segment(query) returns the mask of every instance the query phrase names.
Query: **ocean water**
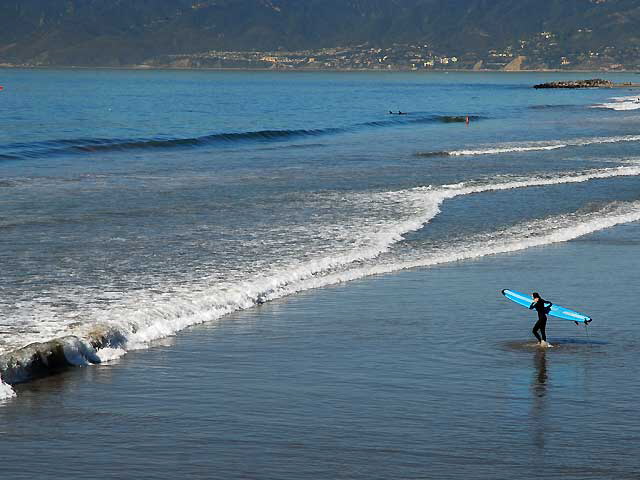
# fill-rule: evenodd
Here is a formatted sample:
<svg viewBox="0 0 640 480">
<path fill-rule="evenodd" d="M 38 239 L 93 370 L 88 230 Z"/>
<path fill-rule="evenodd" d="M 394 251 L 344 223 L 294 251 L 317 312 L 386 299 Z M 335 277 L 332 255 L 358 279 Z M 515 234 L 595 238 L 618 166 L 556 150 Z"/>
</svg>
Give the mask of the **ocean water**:
<svg viewBox="0 0 640 480">
<path fill-rule="evenodd" d="M 362 381 L 370 395 L 380 394 L 388 405 L 412 404 L 407 414 L 414 415 L 422 399 L 410 388 L 419 372 L 396 376 L 381 366 L 385 383 L 378 392 L 371 384 L 376 372 L 361 365 L 403 362 L 402 347 L 386 350 L 382 340 L 419 329 L 409 351 L 448 345 L 456 354 L 443 352 L 436 368 L 452 365 L 448 382 L 424 358 L 419 367 L 437 378 L 441 428 L 459 430 L 461 437 L 443 436 L 439 479 L 458 458 L 447 450 L 464 447 L 466 435 L 475 428 L 498 439 L 510 438 L 476 407 L 456 418 L 454 410 L 474 400 L 482 385 L 500 378 L 508 386 L 517 373 L 502 365 L 526 355 L 542 379 L 545 362 L 572 369 L 597 357 L 615 369 L 623 351 L 569 324 L 555 350 L 541 353 L 532 348 L 527 326 L 505 332 L 490 324 L 498 309 L 514 313 L 499 295 L 501 288 L 537 289 L 554 301 L 594 316 L 593 331 L 607 311 L 595 299 L 629 285 L 638 266 L 636 234 L 640 215 L 640 117 L 635 110 L 638 90 L 533 90 L 532 84 L 579 75 L 460 73 L 286 73 L 163 71 L 1 70 L 0 107 L 0 395 L 7 399 L 7 409 L 20 408 L 22 397 L 51 396 L 37 387 L 71 376 L 75 380 L 122 367 L 153 379 L 159 341 L 192 334 L 194 324 L 211 333 L 205 344 L 224 360 L 225 345 L 242 348 L 224 326 L 232 318 L 255 319 L 250 348 L 260 348 L 269 375 L 284 374 L 274 385 L 259 367 L 243 371 L 243 362 L 229 352 L 234 374 L 246 376 L 256 390 L 243 412 L 256 411 L 254 432 L 245 417 L 248 439 L 225 436 L 208 440 L 268 445 L 275 426 L 285 437 L 293 424 L 309 426 L 301 445 L 324 445 L 328 439 L 313 435 L 318 425 L 260 411 L 260 401 L 271 401 L 276 410 L 306 387 L 318 399 L 317 386 L 288 381 L 278 342 L 261 345 L 255 334 L 303 336 L 284 350 L 313 345 L 315 358 L 332 358 L 332 365 L 309 364 L 310 379 L 336 374 L 327 398 L 341 397 L 345 408 L 364 400 L 352 387 Z M 350 428 L 350 442 L 372 450 L 342 460 L 346 470 L 308 470 L 306 477 L 372 478 L 370 455 L 402 448 L 403 437 L 416 433 L 403 421 L 377 445 L 367 433 L 383 412 L 373 408 Z M 346 352 L 334 359 L 338 329 L 329 321 L 319 332 L 306 325 L 337 310 L 358 326 L 337 344 Z M 526 376 L 508 390 L 480 397 L 484 409 L 513 397 L 514 419 L 504 428 L 515 429 L 519 397 L 531 382 Z M 219 478 L 249 478 L 272 469 L 259 461 L 254 472 L 233 467 L 237 451 L 228 451 L 208 468 L 226 468 Z M 283 325 L 277 307 L 315 294 L 323 298 L 346 291 L 319 313 L 309 305 L 283 313 L 296 320 Z M 387 473 L 398 478 L 429 477 L 417 449 Z M 426 331 L 422 320 L 402 312 L 421 296 L 420 307 L 438 307 L 443 324 Z M 581 381 L 560 386 L 561 405 L 585 406 Z M 243 385 L 224 375 L 218 401 L 239 401 L 232 393 Z M 300 408 L 299 417 L 341 418 L 329 401 L 323 410 Z M 399 322 L 382 325 L 374 312 L 394 305 Z M 462 317 L 482 321 L 468 336 L 452 326 Z M 358 301 L 357 285 L 374 285 L 367 309 Z M 577 478 L 601 478 L 595 466 L 569 472 Z M 634 337 L 630 305 L 622 311 L 628 338 Z M 47 380 L 34 381 L 71 365 L 87 366 Z M 576 428 L 575 417 L 555 411 L 558 429 L 567 422 Z M 467 454 L 469 466 L 498 461 L 485 451 L 482 460 Z M 317 448 L 302 449 L 299 464 L 316 460 Z M 479 372 L 456 368 L 486 358 Z M 618 399 L 617 426 L 630 405 Z M 611 74 L 608 80 L 635 81 L 633 74 Z M 637 473 L 633 464 L 618 470 L 618 477 Z M 176 354 L 182 371 L 197 367 Z M 151 408 L 154 402 L 141 395 L 134 403 Z M 413 440 L 436 442 L 437 432 Z M 279 458 L 297 455 L 288 450 L 273 452 Z M 602 442 L 612 430 L 600 423 Z M 533 447 L 522 439 L 520 456 Z M 362 347 L 374 337 L 378 350 Z M 477 344 L 492 346 L 487 358 Z M 638 394 L 637 388 L 629 385 L 628 398 Z M 28 423 L 30 413 L 14 415 Z M 263 476 L 286 478 L 283 471 Z M 2 427 L 15 434 L 16 425 Z"/>
</svg>

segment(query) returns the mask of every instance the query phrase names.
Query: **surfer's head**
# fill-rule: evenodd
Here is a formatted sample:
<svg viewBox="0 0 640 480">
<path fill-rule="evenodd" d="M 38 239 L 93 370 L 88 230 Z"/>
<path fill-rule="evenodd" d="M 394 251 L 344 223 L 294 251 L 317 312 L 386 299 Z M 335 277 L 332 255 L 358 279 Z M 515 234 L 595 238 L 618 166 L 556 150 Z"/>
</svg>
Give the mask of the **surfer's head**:
<svg viewBox="0 0 640 480">
<path fill-rule="evenodd" d="M 532 295 L 533 298 L 536 299 L 537 299 L 541 298 L 539 293 L 537 292 L 533 292 Z"/>
</svg>

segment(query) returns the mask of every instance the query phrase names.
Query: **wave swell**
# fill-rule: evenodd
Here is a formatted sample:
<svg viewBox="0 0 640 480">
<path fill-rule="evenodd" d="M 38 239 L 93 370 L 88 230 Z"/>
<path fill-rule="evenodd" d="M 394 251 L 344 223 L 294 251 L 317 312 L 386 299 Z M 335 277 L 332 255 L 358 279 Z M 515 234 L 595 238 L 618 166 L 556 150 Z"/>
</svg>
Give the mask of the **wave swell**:
<svg viewBox="0 0 640 480">
<path fill-rule="evenodd" d="M 86 138 L 50 140 L 37 142 L 0 145 L 0 160 L 36 159 L 54 155 L 73 154 L 86 154 L 102 152 L 156 149 L 197 148 L 199 147 L 243 143 L 264 143 L 284 141 L 297 138 L 325 136 L 355 131 L 365 128 L 379 128 L 415 124 L 442 123 L 458 123 L 466 121 L 466 116 L 408 114 L 404 115 L 395 115 L 390 119 L 362 123 L 350 126 L 312 129 L 298 129 L 268 130 L 222 133 L 186 138 Z M 480 116 L 469 116 L 470 120 L 476 121 L 485 118 Z"/>
<path fill-rule="evenodd" d="M 314 259 L 236 283 L 218 284 L 193 293 L 188 287 L 168 300 L 152 298 L 147 302 L 132 298 L 118 309 L 108 311 L 91 326 L 80 328 L 71 335 L 40 343 L 34 343 L 0 356 L 0 373 L 6 383 L 13 384 L 22 382 L 73 366 L 95 364 L 120 356 L 132 349 L 144 348 L 154 340 L 172 335 L 188 326 L 213 321 L 232 312 L 242 310 L 301 291 L 409 268 L 424 267 L 450 262 L 521 250 L 531 247 L 566 241 L 623 223 L 640 221 L 640 202 L 613 204 L 596 211 L 569 214 L 536 221 L 534 230 L 527 223 L 475 238 L 469 238 L 461 244 L 408 259 L 396 258 L 384 263 L 377 258 L 404 238 L 406 234 L 424 227 L 438 214 L 444 201 L 460 196 L 502 190 L 582 182 L 598 179 L 640 175 L 640 165 L 593 170 L 537 179 L 500 177 L 487 182 L 465 183 L 435 187 L 428 186 L 386 193 L 391 198 L 399 196 L 404 200 L 423 205 L 411 218 L 400 221 L 391 227 L 369 232 L 370 242 L 343 254 Z M 0 384 L 0 392 L 11 388 L 5 384 Z"/>
</svg>

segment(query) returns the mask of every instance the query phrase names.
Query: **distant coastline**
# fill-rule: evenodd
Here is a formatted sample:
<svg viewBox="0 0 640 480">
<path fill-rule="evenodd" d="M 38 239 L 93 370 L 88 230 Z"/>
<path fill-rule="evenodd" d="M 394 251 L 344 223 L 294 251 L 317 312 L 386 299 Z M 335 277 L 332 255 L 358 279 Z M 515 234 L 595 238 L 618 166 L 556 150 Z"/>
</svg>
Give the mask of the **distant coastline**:
<svg viewBox="0 0 640 480">
<path fill-rule="evenodd" d="M 597 69 L 522 69 L 515 70 L 482 68 L 461 68 L 433 69 L 427 70 L 423 69 L 417 70 L 406 68 L 391 68 L 387 69 L 371 68 L 322 68 L 318 67 L 278 68 L 243 67 L 209 67 L 137 64 L 116 66 L 112 65 L 36 65 L 0 63 L 0 69 L 63 70 L 113 70 L 160 71 L 164 70 L 179 71 L 198 71 L 273 72 L 284 73 L 288 72 L 307 73 L 319 72 L 354 73 L 360 72 L 369 73 L 377 72 L 382 73 L 410 73 L 421 74 L 444 73 L 499 73 L 512 74 L 525 73 L 608 74 L 624 73 L 629 74 L 640 74 L 640 70 L 630 69 L 617 69 L 613 70 Z M 620 88 L 626 85 L 617 85 L 610 88 Z"/>
</svg>

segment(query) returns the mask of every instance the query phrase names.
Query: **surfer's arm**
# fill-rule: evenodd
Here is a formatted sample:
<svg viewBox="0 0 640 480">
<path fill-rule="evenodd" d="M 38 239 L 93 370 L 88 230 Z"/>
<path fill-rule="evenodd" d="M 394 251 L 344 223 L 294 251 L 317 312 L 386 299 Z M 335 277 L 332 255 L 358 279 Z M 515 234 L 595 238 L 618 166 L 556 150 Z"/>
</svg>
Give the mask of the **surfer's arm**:
<svg viewBox="0 0 640 480">
<path fill-rule="evenodd" d="M 534 303 L 533 301 L 529 307 L 529 309 L 534 309 L 535 305 L 536 305 L 537 301 L 534 301 Z"/>
</svg>

